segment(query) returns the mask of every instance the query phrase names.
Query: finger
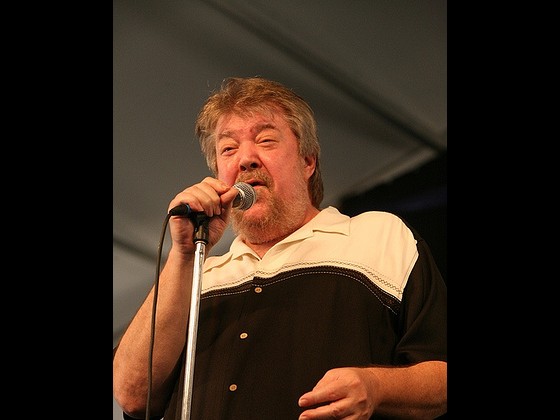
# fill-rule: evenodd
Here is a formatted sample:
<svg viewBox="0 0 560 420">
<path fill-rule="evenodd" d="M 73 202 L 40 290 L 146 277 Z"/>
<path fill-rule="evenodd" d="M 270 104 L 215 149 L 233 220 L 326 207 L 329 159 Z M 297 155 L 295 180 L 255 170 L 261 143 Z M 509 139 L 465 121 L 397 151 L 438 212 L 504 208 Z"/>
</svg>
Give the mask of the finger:
<svg viewBox="0 0 560 420">
<path fill-rule="evenodd" d="M 322 392 L 312 391 L 306 394 L 299 398 L 298 405 L 303 408 L 316 406 L 319 405 L 324 408 L 324 404 L 330 404 L 340 400 L 341 396 L 332 392 Z"/>
<path fill-rule="evenodd" d="M 206 178 L 205 180 L 186 189 L 177 195 L 170 204 L 170 208 L 180 204 L 188 204 L 191 210 L 195 212 L 202 212 L 211 217 L 216 214 L 220 214 L 222 209 L 219 194 L 229 190 L 229 187 L 220 181 L 212 178 Z"/>
<path fill-rule="evenodd" d="M 236 197 L 238 193 L 238 190 L 228 185 L 224 182 L 215 178 L 210 177 L 206 177 L 199 186 L 204 191 L 205 191 L 212 200 L 212 207 L 213 214 L 220 215 Z"/>
<path fill-rule="evenodd" d="M 238 195 L 240 191 L 236 188 L 232 187 L 230 187 L 230 189 L 226 192 L 221 195 L 220 194 L 220 199 L 223 211 L 224 210 L 232 207 L 233 202 Z"/>
<path fill-rule="evenodd" d="M 170 203 L 168 212 L 181 206 L 188 205 L 189 213 L 171 213 L 175 215 L 187 215 L 191 212 L 195 212 L 197 213 L 202 212 L 212 216 L 216 209 L 211 195 L 206 192 L 198 186 L 192 186 L 178 194 Z M 218 199 L 216 195 L 216 200 Z"/>
<path fill-rule="evenodd" d="M 198 203 L 202 208 L 196 210 L 203 211 L 207 216 L 211 217 L 217 214 L 218 216 L 221 212 L 221 202 L 219 193 L 216 190 L 214 186 L 206 182 L 203 182 L 195 186 L 195 192 Z"/>
<path fill-rule="evenodd" d="M 299 420 L 323 419 L 343 419 L 351 414 L 348 407 L 343 404 L 339 402 L 335 402 L 325 405 L 311 409 L 305 411 L 300 415 Z"/>
<path fill-rule="evenodd" d="M 313 390 L 306 393 L 301 396 L 298 403 L 301 407 L 306 407 L 318 404 L 334 402 L 346 396 L 346 393 L 339 387 L 335 387 L 331 382 L 320 380 Z"/>
</svg>

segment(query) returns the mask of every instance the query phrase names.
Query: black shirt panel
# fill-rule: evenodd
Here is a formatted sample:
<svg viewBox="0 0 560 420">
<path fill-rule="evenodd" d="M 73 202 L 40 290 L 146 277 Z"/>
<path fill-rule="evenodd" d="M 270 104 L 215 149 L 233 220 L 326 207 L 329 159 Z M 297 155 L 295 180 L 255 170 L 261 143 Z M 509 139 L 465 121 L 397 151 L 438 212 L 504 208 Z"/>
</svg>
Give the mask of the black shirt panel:
<svg viewBox="0 0 560 420">
<path fill-rule="evenodd" d="M 327 370 L 337 367 L 394 363 L 393 354 L 398 344 L 399 302 L 367 280 L 361 273 L 346 269 L 326 266 L 295 270 L 267 279 L 257 278 L 242 286 L 217 296 L 204 296 L 200 305 L 197 357 L 194 374 L 193 414 L 200 419 L 295 419 L 302 411 L 297 404 L 299 397 L 313 388 Z"/>
</svg>

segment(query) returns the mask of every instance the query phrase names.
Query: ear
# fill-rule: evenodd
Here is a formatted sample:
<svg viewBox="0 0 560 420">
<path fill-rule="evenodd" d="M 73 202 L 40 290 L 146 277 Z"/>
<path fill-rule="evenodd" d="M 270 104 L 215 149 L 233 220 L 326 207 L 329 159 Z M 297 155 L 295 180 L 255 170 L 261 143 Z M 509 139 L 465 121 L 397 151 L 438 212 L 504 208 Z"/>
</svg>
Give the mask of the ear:
<svg viewBox="0 0 560 420">
<path fill-rule="evenodd" d="M 315 170 L 316 166 L 317 157 L 315 156 L 308 156 L 304 158 L 305 168 L 306 174 L 307 172 L 307 177 L 310 178 L 313 174 Z"/>
</svg>

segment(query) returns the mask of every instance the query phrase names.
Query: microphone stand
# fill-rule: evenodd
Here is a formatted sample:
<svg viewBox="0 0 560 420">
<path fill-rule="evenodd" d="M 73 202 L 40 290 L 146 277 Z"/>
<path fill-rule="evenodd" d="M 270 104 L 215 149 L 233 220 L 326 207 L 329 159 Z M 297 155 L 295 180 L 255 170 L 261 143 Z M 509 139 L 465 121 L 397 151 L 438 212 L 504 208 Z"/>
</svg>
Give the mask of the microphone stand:
<svg viewBox="0 0 560 420">
<path fill-rule="evenodd" d="M 208 242 L 209 232 L 208 226 L 209 222 L 209 218 L 204 214 L 196 213 L 191 219 L 195 226 L 195 231 L 193 240 L 196 245 L 195 256 L 195 262 L 193 268 L 193 276 L 189 318 L 186 359 L 182 405 L 181 420 L 186 420 L 190 419 L 191 412 L 195 357 L 197 335 L 199 310 L 202 275 L 202 268 L 205 256 L 205 248 Z"/>
</svg>

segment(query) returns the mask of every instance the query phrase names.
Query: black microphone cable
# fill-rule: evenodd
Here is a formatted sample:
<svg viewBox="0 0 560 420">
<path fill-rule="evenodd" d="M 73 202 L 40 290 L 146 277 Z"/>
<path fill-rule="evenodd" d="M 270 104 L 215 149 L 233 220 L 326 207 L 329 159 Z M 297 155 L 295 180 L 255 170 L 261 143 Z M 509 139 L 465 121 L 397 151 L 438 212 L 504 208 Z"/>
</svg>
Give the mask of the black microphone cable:
<svg viewBox="0 0 560 420">
<path fill-rule="evenodd" d="M 157 301 L 159 285 L 159 277 L 164 240 L 169 220 L 172 214 L 168 213 L 165 218 L 163 224 L 158 247 L 155 281 L 154 282 L 154 289 L 152 310 L 150 339 L 148 357 L 148 377 L 147 375 L 148 387 L 147 392 L 145 420 L 150 420 L 151 399 L 152 383 L 153 350 L 155 341 L 155 333 L 156 317 Z"/>
</svg>

